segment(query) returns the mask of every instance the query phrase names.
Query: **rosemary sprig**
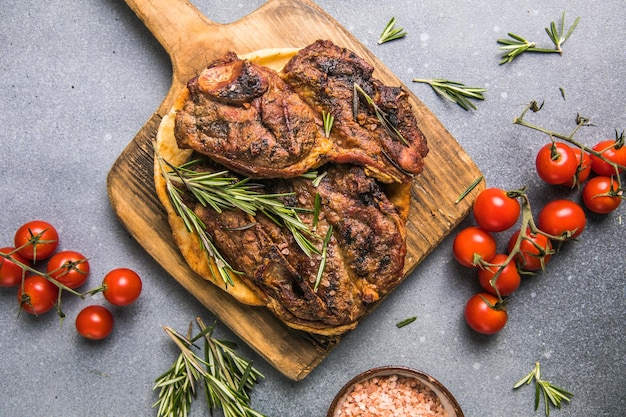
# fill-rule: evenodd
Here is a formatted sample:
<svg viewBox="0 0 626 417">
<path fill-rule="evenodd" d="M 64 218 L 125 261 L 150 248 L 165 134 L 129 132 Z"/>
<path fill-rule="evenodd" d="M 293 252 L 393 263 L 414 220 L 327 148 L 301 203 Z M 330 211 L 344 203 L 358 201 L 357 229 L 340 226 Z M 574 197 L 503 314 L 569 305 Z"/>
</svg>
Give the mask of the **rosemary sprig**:
<svg viewBox="0 0 626 417">
<path fill-rule="evenodd" d="M 191 337 L 191 324 L 187 338 L 169 327 L 163 329 L 179 348 L 181 352 L 173 366 L 155 381 L 154 390 L 159 390 L 159 398 L 152 407 L 158 406 L 157 417 L 184 417 L 188 415 L 191 403 L 196 395 L 196 387 L 203 383 L 208 405 L 211 409 L 221 408 L 225 417 L 265 417 L 251 408 L 249 392 L 262 374 L 252 366 L 252 363 L 238 356 L 234 351 L 230 343 L 212 337 L 214 326 L 208 327 L 198 318 L 197 320 L 201 330 L 195 337 Z M 194 351 L 197 347 L 194 343 L 201 338 L 204 338 L 204 358 Z"/>
<path fill-rule="evenodd" d="M 468 87 L 461 82 L 444 79 L 413 79 L 413 82 L 424 83 L 430 85 L 435 92 L 445 99 L 457 104 L 466 110 L 472 109 L 476 109 L 476 106 L 469 99 L 484 100 L 483 92 L 487 92 L 485 88 L 475 87 Z"/>
<path fill-rule="evenodd" d="M 329 138 L 335 118 L 334 117 L 331 113 L 324 111 L 322 111 L 323 124 L 324 130 L 324 134 L 326 138 Z"/>
<path fill-rule="evenodd" d="M 313 179 L 312 177 L 312 185 L 316 187 L 318 187 L 323 178 L 327 175 L 327 171 L 324 171 L 324 172 L 317 174 L 317 172 L 316 171 L 316 175 Z"/>
<path fill-rule="evenodd" d="M 516 389 L 526 384 L 527 385 L 534 381 L 535 383 L 535 402 L 534 406 L 535 412 L 538 408 L 541 396 L 542 396 L 545 404 L 545 415 L 548 417 L 550 413 L 550 405 L 560 409 L 562 401 L 570 401 L 574 394 L 547 381 L 541 378 L 541 370 L 539 362 L 536 362 L 533 370 L 515 384 L 513 388 Z"/>
<path fill-rule="evenodd" d="M 502 44 L 499 48 L 504 54 L 500 62 L 501 65 L 512 61 L 518 56 L 525 52 L 548 53 L 557 53 L 562 54 L 562 45 L 569 37 L 580 21 L 579 16 L 565 33 L 565 12 L 563 12 L 559 28 L 558 30 L 556 24 L 553 20 L 550 25 L 544 29 L 554 45 L 554 48 L 548 48 L 538 47 L 536 42 L 532 42 L 518 35 L 512 33 L 508 33 L 509 38 L 503 39 L 498 39 L 497 43 Z"/>
<path fill-rule="evenodd" d="M 577 17 L 574 22 L 567 31 L 567 33 L 564 33 L 565 29 L 565 11 L 564 11 L 561 18 L 560 26 L 558 30 L 554 21 L 551 22 L 550 26 L 545 28 L 545 30 L 555 46 L 555 48 L 558 53 L 562 53 L 562 45 L 569 37 L 580 21 L 580 17 Z"/>
<path fill-rule="evenodd" d="M 397 137 L 404 145 L 409 146 L 409 144 L 401 133 L 389 119 L 387 115 L 362 88 L 356 83 L 353 84 L 353 117 L 356 121 L 358 113 L 358 105 L 359 103 L 358 94 L 360 94 L 364 97 L 366 101 L 373 109 L 379 121 L 392 135 Z"/>
<path fill-rule="evenodd" d="M 162 158 L 158 157 L 159 166 L 163 177 L 166 182 L 166 187 L 169 199 L 176 212 L 183 222 L 188 232 L 192 233 L 196 233 L 200 240 L 201 247 L 216 264 L 220 277 L 226 285 L 234 285 L 232 274 L 238 274 L 223 257 L 219 251 L 215 246 L 210 235 L 206 232 L 206 226 L 196 213 L 187 206 L 182 199 L 183 191 L 174 185 L 172 180 L 172 176 L 175 171 L 167 171 L 166 166 L 173 167 Z"/>
<path fill-rule="evenodd" d="M 407 318 L 400 321 L 396 323 L 396 327 L 399 328 L 405 327 L 406 326 L 414 322 L 417 318 L 416 316 L 412 316 L 412 317 Z"/>
<path fill-rule="evenodd" d="M 264 186 L 249 182 L 249 178 L 238 180 L 227 175 L 228 171 L 212 172 L 200 172 L 190 169 L 200 161 L 194 160 L 180 166 L 174 166 L 164 161 L 163 163 L 168 165 L 168 170 L 163 169 L 163 175 L 169 183 L 182 185 L 187 190 L 205 207 L 209 206 L 219 213 L 229 209 L 239 209 L 252 216 L 261 212 L 278 224 L 283 225 L 291 232 L 296 242 L 306 255 L 310 257 L 321 252 L 309 238 L 316 237 L 310 230 L 309 226 L 300 219 L 298 212 L 311 212 L 307 209 L 286 206 L 279 198 L 292 195 L 294 193 L 267 194 L 257 191 Z M 178 212 L 179 204 L 174 205 L 180 216 L 186 209 L 184 203 Z M 221 258 L 213 246 L 208 254 Z M 181 191 L 172 185 L 171 189 Z"/>
<path fill-rule="evenodd" d="M 396 18 L 392 17 L 387 24 L 381 34 L 378 40 L 378 44 L 382 44 L 387 42 L 405 37 L 407 33 L 403 28 L 399 27 L 395 27 L 396 22 Z"/>
<path fill-rule="evenodd" d="M 314 288 L 314 292 L 317 292 L 325 267 L 327 258 L 327 250 L 330 240 L 332 236 L 333 228 L 331 224 L 328 229 L 324 240 L 320 263 L 316 277 Z"/>
</svg>

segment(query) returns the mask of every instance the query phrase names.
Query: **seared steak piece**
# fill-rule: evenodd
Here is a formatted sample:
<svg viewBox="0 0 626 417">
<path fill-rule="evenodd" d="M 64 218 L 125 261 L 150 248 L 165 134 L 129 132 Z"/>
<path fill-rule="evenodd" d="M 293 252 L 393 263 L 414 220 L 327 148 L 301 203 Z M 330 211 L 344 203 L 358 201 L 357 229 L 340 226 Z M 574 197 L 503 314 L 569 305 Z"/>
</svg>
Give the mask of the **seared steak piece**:
<svg viewBox="0 0 626 417">
<path fill-rule="evenodd" d="M 335 329 L 339 326 L 350 328 L 354 327 L 369 305 L 397 286 L 401 280 L 406 249 L 404 225 L 395 207 L 387 198 L 376 181 L 365 174 L 361 167 L 331 164 L 325 167 L 327 174 L 317 187 L 302 177 L 290 179 L 268 181 L 265 188 L 268 193 L 295 192 L 285 198 L 285 205 L 313 209 L 316 194 L 320 194 L 321 206 L 316 233 L 320 237 L 314 241 L 321 249 L 323 238 L 331 224 L 334 230 L 327 250 L 326 263 L 318 290 L 314 291 L 315 281 L 321 258 L 318 254 L 310 258 L 302 252 L 287 230 L 261 214 L 252 217 L 236 210 L 219 214 L 198 204 L 195 210 L 205 223 L 222 255 L 237 269 L 245 274 L 244 280 L 277 316 L 293 328 L 314 329 L 323 333 L 324 329 Z M 312 225 L 313 213 L 302 215 L 303 221 Z"/>
<path fill-rule="evenodd" d="M 292 177 L 300 175 L 310 169 L 321 165 L 329 159 L 332 153 L 332 143 L 321 134 L 314 113 L 273 70 L 240 59 L 232 52 L 212 63 L 196 77 L 188 82 L 189 97 L 181 111 L 176 115 L 175 134 L 179 148 L 190 148 L 239 173 L 257 178 Z"/>
<path fill-rule="evenodd" d="M 372 77 L 373 67 L 351 52 L 328 41 L 319 41 L 302 50 L 290 60 L 280 75 L 276 71 L 239 59 L 233 52 L 215 61 L 186 85 L 190 95 L 176 117 L 175 134 L 179 148 L 190 148 L 241 174 L 255 178 L 291 178 L 330 162 L 355 164 L 365 167 L 367 173 L 385 183 L 408 182 L 424 168 L 422 159 L 428 152 L 426 142 L 415 121 L 406 92 L 399 88 L 386 86 Z M 330 113 L 335 119 L 329 139 L 323 133 L 322 112 Z M 355 91 L 355 85 L 367 95 Z M 368 103 L 367 98 L 371 98 L 375 104 Z M 355 99 L 357 112 L 353 113 Z"/>
<path fill-rule="evenodd" d="M 320 114 L 324 111 L 335 116 L 331 137 L 341 151 L 334 160 L 340 162 L 350 161 L 367 167 L 372 174 L 384 182 L 405 182 L 423 170 L 423 159 L 428 153 L 426 140 L 419 128 L 412 112 L 407 93 L 402 88 L 386 86 L 372 76 L 374 69 L 371 65 L 349 50 L 340 47 L 327 40 L 320 40 L 303 49 L 287 63 L 282 74 L 285 81 Z M 368 97 L 374 104 L 368 103 Z"/>
</svg>

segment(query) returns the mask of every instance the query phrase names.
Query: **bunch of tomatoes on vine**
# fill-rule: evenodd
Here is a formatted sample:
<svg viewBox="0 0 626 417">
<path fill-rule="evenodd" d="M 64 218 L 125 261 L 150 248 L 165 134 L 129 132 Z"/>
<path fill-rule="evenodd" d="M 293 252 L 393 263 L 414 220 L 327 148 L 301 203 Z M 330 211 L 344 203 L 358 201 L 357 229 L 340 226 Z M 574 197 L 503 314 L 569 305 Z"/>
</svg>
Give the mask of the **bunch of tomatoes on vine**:
<svg viewBox="0 0 626 417">
<path fill-rule="evenodd" d="M 550 201 L 541 208 L 535 221 L 525 188 L 513 190 L 487 188 L 478 194 L 473 206 L 473 215 L 477 225 L 465 228 L 458 233 L 453 242 L 454 257 L 463 266 L 476 269 L 482 291 L 474 295 L 467 301 L 464 312 L 466 322 L 474 330 L 483 334 L 499 333 L 508 321 L 507 305 L 510 297 L 518 288 L 524 275 L 532 275 L 544 270 L 551 258 L 564 242 L 575 240 L 584 231 L 587 221 L 586 210 L 601 215 L 608 214 L 616 210 L 624 198 L 624 189 L 621 177 L 626 169 L 626 151 L 624 132 L 616 132 L 615 139 L 602 140 L 590 147 L 575 140 L 574 135 L 580 128 L 589 124 L 589 120 L 578 115 L 576 119 L 576 128 L 568 136 L 530 124 L 523 119 L 528 111 L 538 111 L 543 107 L 532 101 L 514 123 L 545 133 L 551 140 L 537 151 L 535 165 L 538 176 L 550 186 L 568 187 L 580 191 L 580 203 L 569 199 L 557 199 Z M 519 222 L 519 227 L 511 235 L 506 246 L 506 251 L 498 252 L 494 234 L 511 230 Z"/>
<path fill-rule="evenodd" d="M 14 234 L 14 246 L 0 247 L 0 287 L 17 289 L 17 302 L 19 310 L 37 316 L 47 313 L 55 308 L 61 320 L 66 317 L 61 308 L 62 295 L 69 294 L 83 299 L 101 293 L 109 304 L 116 306 L 124 306 L 132 304 L 140 295 L 142 288 L 142 281 L 137 273 L 127 268 L 119 268 L 109 271 L 104 277 L 100 285 L 85 292 L 79 292 L 80 288 L 87 282 L 90 271 L 89 260 L 79 252 L 69 250 L 57 251 L 59 244 L 59 235 L 57 229 L 49 223 L 41 220 L 32 220 L 20 226 Z M 105 338 L 112 332 L 114 325 L 114 318 L 110 309 L 101 304 L 92 304 L 83 308 L 76 316 L 75 325 L 78 333 L 85 338 L 97 340 Z"/>
</svg>

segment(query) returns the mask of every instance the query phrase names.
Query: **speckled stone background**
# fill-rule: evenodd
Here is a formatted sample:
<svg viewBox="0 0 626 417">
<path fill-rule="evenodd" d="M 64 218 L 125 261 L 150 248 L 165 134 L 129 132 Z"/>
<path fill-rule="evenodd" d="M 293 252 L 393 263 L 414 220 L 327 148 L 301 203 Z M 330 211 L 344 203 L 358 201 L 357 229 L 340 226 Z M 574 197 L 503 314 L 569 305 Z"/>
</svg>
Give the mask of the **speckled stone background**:
<svg viewBox="0 0 626 417">
<path fill-rule="evenodd" d="M 54 313 L 37 318 L 18 313 L 14 290 L 0 289 L 0 416 L 154 416 L 152 383 L 174 360 L 176 351 L 160 327 L 165 324 L 183 331 L 196 315 L 211 323 L 213 317 L 149 257 L 119 223 L 108 202 L 105 182 L 109 168 L 163 99 L 170 86 L 171 69 L 168 56 L 122 0 L 47 1 L 3 0 L 0 10 L 0 164 L 1 179 L 0 246 L 9 246 L 17 226 L 31 219 L 44 218 L 59 228 L 62 248 L 81 250 L 90 258 L 94 287 L 110 268 L 131 267 L 144 276 L 144 294 L 135 305 L 114 310 L 117 327 L 109 339 L 95 343 L 81 339 L 74 330 L 73 319 L 86 302 L 70 298 L 63 303 L 68 319 L 61 327 Z M 533 410 L 533 389 L 512 390 L 512 386 L 540 360 L 545 378 L 574 392 L 573 401 L 550 415 L 616 417 L 626 415 L 625 209 L 624 205 L 609 216 L 589 215 L 587 231 L 553 258 L 545 273 L 525 280 L 510 302 L 510 322 L 502 332 L 489 338 L 469 331 L 462 318 L 464 302 L 478 289 L 473 272 L 459 266 L 451 256 L 451 234 L 374 313 L 356 329 L 304 380 L 296 383 L 282 376 L 241 342 L 238 349 L 267 376 L 253 392 L 253 407 L 270 417 L 323 416 L 338 389 L 360 371 L 387 364 L 410 366 L 433 375 L 451 390 L 469 417 L 523 417 L 544 414 Z M 543 185 L 534 172 L 534 154 L 548 137 L 511 123 L 530 100 L 545 101 L 544 110 L 530 117 L 536 123 L 567 134 L 573 129 L 576 113 L 590 118 L 594 126 L 583 129 L 576 138 L 590 145 L 626 128 L 626 4 L 623 0 L 591 1 L 419 1 L 321 0 L 316 2 L 366 45 L 433 111 L 484 172 L 488 185 L 510 189 L 528 186 L 534 209 L 553 198 L 579 199 L 577 192 Z M 564 46 L 564 55 L 525 55 L 502 67 L 496 40 L 510 31 L 550 46 L 543 28 L 565 11 L 568 25 L 579 15 L 582 21 Z M 449 79 L 487 88 L 486 99 L 468 112 L 439 98 L 428 86 L 411 82 L 415 77 Z M 226 1 L 204 0 L 195 4 L 213 21 L 228 23 L 246 15 L 264 3 L 260 0 Z M 405 39 L 382 45 L 375 44 L 381 30 L 392 15 L 409 34 Z M 229 329 L 218 324 L 216 335 L 238 342 Z M 209 415 L 204 403 L 194 403 L 191 415 Z M 418 319 L 400 330 L 394 323 L 413 315 Z M 469 217 L 460 227 L 473 224 Z"/>
</svg>

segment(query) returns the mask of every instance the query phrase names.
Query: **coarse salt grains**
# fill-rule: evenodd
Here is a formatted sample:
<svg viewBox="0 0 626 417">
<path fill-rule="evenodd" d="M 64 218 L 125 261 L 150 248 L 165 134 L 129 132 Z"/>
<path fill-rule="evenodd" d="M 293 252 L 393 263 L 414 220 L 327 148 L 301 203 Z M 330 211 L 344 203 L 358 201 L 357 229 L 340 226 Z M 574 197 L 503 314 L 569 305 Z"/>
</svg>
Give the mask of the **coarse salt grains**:
<svg viewBox="0 0 626 417">
<path fill-rule="evenodd" d="M 335 415 L 337 417 L 448 417 L 448 414 L 435 394 L 421 382 L 413 378 L 394 374 L 386 376 L 373 377 L 361 383 L 357 383 L 345 396 L 338 406 Z"/>
</svg>

